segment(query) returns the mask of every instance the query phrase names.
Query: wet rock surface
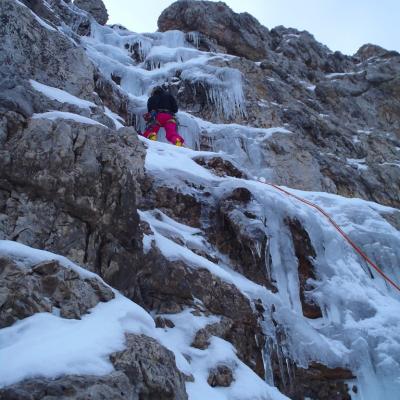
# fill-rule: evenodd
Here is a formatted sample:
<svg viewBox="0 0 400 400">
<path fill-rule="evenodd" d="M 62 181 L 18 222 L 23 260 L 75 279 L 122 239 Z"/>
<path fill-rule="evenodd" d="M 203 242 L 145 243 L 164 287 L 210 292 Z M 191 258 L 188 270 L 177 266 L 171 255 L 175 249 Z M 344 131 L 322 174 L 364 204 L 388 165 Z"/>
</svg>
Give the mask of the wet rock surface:
<svg viewBox="0 0 400 400">
<path fill-rule="evenodd" d="M 301 368 L 294 366 L 292 372 L 291 383 L 287 386 L 285 391 L 291 399 L 298 400 L 304 399 L 304 397 L 323 399 L 351 400 L 350 392 L 356 387 L 350 381 L 355 378 L 350 370 L 343 368 L 329 368 L 317 363 L 311 363 L 307 369 Z M 278 388 L 283 382 L 277 382 Z"/>
<path fill-rule="evenodd" d="M 300 300 L 302 305 L 303 315 L 308 318 L 314 319 L 322 317 L 322 312 L 320 308 L 307 294 L 313 289 L 313 284 L 309 282 L 317 279 L 313 262 L 316 256 L 315 250 L 312 246 L 311 241 L 308 234 L 302 226 L 300 222 L 296 220 L 287 221 L 292 237 L 296 256 L 298 260 L 298 272 L 300 288 Z"/>
<path fill-rule="evenodd" d="M 251 194 L 246 188 L 238 188 L 218 202 L 216 213 L 211 218 L 217 222 L 209 231 L 209 235 L 210 239 L 222 253 L 227 254 L 230 258 L 237 271 L 255 282 L 263 285 L 274 291 L 277 291 L 269 275 L 269 254 L 267 250 L 269 245 L 266 225 L 253 214 L 250 209 L 247 209 L 246 205 L 252 198 Z"/>
</svg>

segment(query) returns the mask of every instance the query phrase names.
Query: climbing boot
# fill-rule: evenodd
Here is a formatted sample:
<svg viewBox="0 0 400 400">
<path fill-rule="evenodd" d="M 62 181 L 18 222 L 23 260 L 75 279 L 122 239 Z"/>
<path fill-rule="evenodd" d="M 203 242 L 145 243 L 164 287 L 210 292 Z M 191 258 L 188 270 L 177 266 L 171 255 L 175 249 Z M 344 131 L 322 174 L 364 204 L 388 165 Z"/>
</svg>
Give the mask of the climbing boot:
<svg viewBox="0 0 400 400">
<path fill-rule="evenodd" d="M 175 146 L 181 147 L 182 145 L 182 144 L 181 140 L 177 139 L 175 143 Z"/>
<path fill-rule="evenodd" d="M 157 135 L 155 133 L 151 133 L 148 137 L 149 140 L 156 141 L 157 139 Z"/>
</svg>

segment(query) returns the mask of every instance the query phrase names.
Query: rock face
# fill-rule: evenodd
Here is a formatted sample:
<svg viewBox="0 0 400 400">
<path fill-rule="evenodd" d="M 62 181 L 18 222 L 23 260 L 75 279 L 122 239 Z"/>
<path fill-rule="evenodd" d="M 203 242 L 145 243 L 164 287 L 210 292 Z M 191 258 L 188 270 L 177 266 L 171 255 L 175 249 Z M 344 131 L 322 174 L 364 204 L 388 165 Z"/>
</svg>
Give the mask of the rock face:
<svg viewBox="0 0 400 400">
<path fill-rule="evenodd" d="M 116 371 L 103 376 L 82 375 L 61 377 L 54 379 L 34 378 L 0 389 L 0 398 L 6 400 L 19 399 L 23 400 L 58 399 L 80 399 L 88 397 L 99 400 L 107 398 L 137 400 L 142 399 L 187 400 L 184 377 L 176 368 L 174 355 L 155 340 L 144 335 L 126 334 L 125 349 L 110 355 L 110 360 Z M 21 320 L 37 313 L 52 313 L 63 318 L 79 319 L 85 315 L 100 302 L 108 302 L 115 298 L 114 292 L 97 277 L 82 277 L 80 273 L 53 260 L 41 262 L 33 265 L 21 257 L 13 256 L 0 258 L 0 329 L 9 326 L 16 321 Z"/>
<path fill-rule="evenodd" d="M 127 256 L 127 252 L 138 250 L 142 247 L 136 204 L 138 189 L 137 181 L 143 172 L 144 151 L 132 129 L 126 128 L 114 133 L 103 127 L 62 121 L 31 120 L 24 129 L 25 122 L 12 114 L 6 114 L 3 118 L 5 129 L 2 144 L 0 188 L 1 196 L 1 208 L 7 217 L 2 219 L 2 238 L 11 238 L 39 248 L 50 248 L 55 252 L 63 253 L 78 263 L 90 265 L 91 269 L 103 275 L 117 260 Z M 18 158 L 22 163 L 17 166 L 12 160 Z M 22 207 L 25 218 L 18 217 Z"/>
<path fill-rule="evenodd" d="M 160 31 L 175 30 L 180 30 L 185 32 L 196 31 L 202 33 L 215 40 L 231 54 L 244 57 L 253 60 L 261 60 L 267 56 L 267 50 L 271 42 L 271 40 L 268 29 L 261 25 L 254 17 L 247 13 L 237 14 L 232 11 L 225 3 L 221 2 L 216 3 L 209 1 L 194 2 L 189 0 L 183 1 L 176 1 L 161 14 L 158 20 L 158 26 Z"/>
<path fill-rule="evenodd" d="M 174 83 L 174 87 L 181 104 L 185 105 L 200 117 L 217 123 L 234 122 L 268 128 L 275 126 L 284 126 L 291 131 L 292 135 L 273 134 L 261 143 L 251 141 L 243 133 L 243 142 L 254 154 L 248 154 L 247 165 L 258 175 L 265 166 L 265 176 L 276 183 L 307 190 L 318 190 L 367 199 L 398 208 L 400 203 L 398 187 L 400 183 L 396 165 L 399 158 L 399 89 L 400 55 L 395 52 L 384 51 L 366 61 L 361 61 L 362 55 L 351 57 L 331 52 L 319 43 L 308 33 L 289 29 L 277 28 L 270 33 L 274 38 L 274 49 L 269 51 L 268 58 L 258 66 L 243 58 L 216 63 L 222 67 L 238 68 L 242 73 L 244 94 L 246 98 L 247 112 L 244 116 L 238 112 L 233 119 L 222 120 L 215 112 L 215 106 L 206 100 L 207 96 L 204 90 L 189 86 L 182 80 Z M 207 132 L 202 133 L 201 148 L 209 151 L 210 138 L 216 142 L 214 149 L 221 150 L 223 146 L 231 145 L 228 132 L 221 130 L 218 134 Z M 209 104 L 196 109 L 192 103 Z M 238 153 L 243 150 L 238 145 L 234 151 Z M 248 161 L 263 159 L 261 163 Z"/>
<path fill-rule="evenodd" d="M 39 21 L 33 17 L 28 8 L 21 5 L 12 0 L 3 0 L 0 5 L 0 14 L 2 18 L 2 23 L 0 27 L 0 36 L 2 43 L 2 50 L 0 54 L 1 76 L 0 85 L 4 85 L 10 80 L 14 80 L 18 77 L 27 77 L 67 91 L 72 94 L 84 98 L 92 95 L 94 90 L 93 75 L 94 69 L 82 48 L 76 46 L 67 38 L 50 25 L 43 27 Z M 42 19 L 42 24 L 47 24 Z M 45 64 L 47 69 L 42 69 Z M 31 43 L 37 43 L 33 47 Z M 2 97 L 5 95 L 2 89 Z M 25 99 L 29 101 L 29 96 Z"/>
<path fill-rule="evenodd" d="M 223 3 L 180 1 L 173 4 L 160 15 L 159 30 L 177 29 L 200 32 L 199 47 L 205 43 L 204 36 L 208 36 L 218 44 L 226 48 L 228 53 L 245 57 L 212 62 L 221 67 L 231 67 L 241 71 L 246 102 L 246 114 L 239 110 L 231 118 L 215 113 L 216 104 L 209 101 L 205 87 L 179 78 L 171 84 L 171 89 L 177 96 L 181 105 L 200 117 L 213 122 L 233 122 L 260 127 L 284 126 L 294 133 L 289 138 L 274 135 L 263 142 L 257 149 L 263 165 L 269 167 L 267 178 L 281 184 L 301 189 L 326 191 L 352 197 L 359 197 L 396 207 L 400 206 L 398 166 L 399 152 L 400 112 L 399 96 L 400 54 L 369 44 L 362 46 L 354 56 L 347 56 L 330 50 L 319 42 L 308 32 L 280 26 L 260 34 L 264 48 L 264 55 L 257 58 L 249 51 L 243 50 L 242 46 L 257 46 L 258 40 L 242 31 L 234 24 L 239 18 Z M 202 137 L 202 148 L 209 150 L 210 134 L 206 131 Z M 217 136 L 222 146 L 227 147 L 229 140 L 229 133 L 223 141 L 224 132 L 220 131 Z M 265 58 L 258 67 L 250 60 Z M 254 172 L 259 173 L 261 165 L 254 165 Z M 253 24 L 258 31 L 259 24 Z"/>
<path fill-rule="evenodd" d="M 102 0 L 74 0 L 74 5 L 87 12 L 90 13 L 99 24 L 104 25 L 108 22 L 108 13 L 106 8 Z"/>
<path fill-rule="evenodd" d="M 108 398 L 119 400 L 137 399 L 139 397 L 133 397 L 134 390 L 130 385 L 128 377 L 122 372 L 115 372 L 111 374 L 103 377 L 71 375 L 53 380 L 40 378 L 28 380 L 8 387 L 0 390 L 1 398 L 5 400 L 38 400 L 47 399 L 51 400 L 64 399 L 76 400 L 86 398 L 90 398 L 94 400 L 100 400 Z"/>
</svg>

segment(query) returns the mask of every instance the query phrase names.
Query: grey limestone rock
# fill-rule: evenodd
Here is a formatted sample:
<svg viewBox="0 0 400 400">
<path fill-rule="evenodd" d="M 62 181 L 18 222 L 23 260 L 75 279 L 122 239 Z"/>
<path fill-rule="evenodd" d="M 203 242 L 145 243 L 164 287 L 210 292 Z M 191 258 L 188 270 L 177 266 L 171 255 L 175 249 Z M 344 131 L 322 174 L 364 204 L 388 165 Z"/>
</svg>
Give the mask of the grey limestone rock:
<svg viewBox="0 0 400 400">
<path fill-rule="evenodd" d="M 108 13 L 103 1 L 101 0 L 74 0 L 74 5 L 91 14 L 99 24 L 104 25 L 108 22 Z"/>
<path fill-rule="evenodd" d="M 136 206 L 136 197 L 140 195 L 137 181 L 143 174 L 144 149 L 132 127 L 121 129 L 117 132 L 103 127 L 62 120 L 52 121 L 37 119 L 28 122 L 17 119 L 17 114 L 4 114 L 5 140 L 1 148 L 0 187 L 2 216 L 1 237 L 19 241 L 38 248 L 44 248 L 66 256 L 109 278 L 114 264 L 121 262 L 124 257 L 129 257 L 129 264 L 135 260 L 131 252 L 141 250 L 142 242 Z"/>
<path fill-rule="evenodd" d="M 0 397 L 4 400 L 80 400 L 86 399 L 97 400 L 106 400 L 110 399 L 117 400 L 130 400 L 137 399 L 134 395 L 134 390 L 129 381 L 128 377 L 122 372 L 115 372 L 105 376 L 72 375 L 60 377 L 55 379 L 37 378 L 31 379 L 0 389 Z"/>
<path fill-rule="evenodd" d="M 0 298 L 0 328 L 8 326 L 19 320 L 40 312 L 52 312 L 57 309 L 63 318 L 73 318 L 78 319 L 101 301 L 110 301 L 114 296 L 112 290 L 99 280 L 94 278 L 88 279 L 81 278 L 78 273 L 68 268 L 64 268 L 56 261 L 47 261 L 31 266 L 21 266 L 12 260 L 5 258 L 0 258 Z"/>
<path fill-rule="evenodd" d="M 212 387 L 229 387 L 232 383 L 234 380 L 233 373 L 230 367 L 225 365 L 218 365 L 218 366 L 214 368 L 209 371 L 209 375 L 207 380 L 208 384 Z"/>
<path fill-rule="evenodd" d="M 185 400 L 188 398 L 186 393 L 184 376 L 175 365 L 175 358 L 172 352 L 159 344 L 156 340 L 143 335 L 126 334 L 126 349 L 120 352 L 111 355 L 111 361 L 117 371 L 123 371 L 128 378 L 134 389 L 135 394 L 132 399 L 139 399 L 180 400 Z"/>
<path fill-rule="evenodd" d="M 228 53 L 248 58 L 254 60 L 259 60 L 265 58 L 271 40 L 268 29 L 261 25 L 254 17 L 247 13 L 235 14 L 224 2 L 196 1 L 184 0 L 186 1 L 177 1 L 163 11 L 158 20 L 158 26 L 161 32 L 175 29 L 187 32 L 190 31 L 197 31 L 217 41 L 217 43 L 225 48 Z"/>
<path fill-rule="evenodd" d="M 76 96 L 90 99 L 94 90 L 93 73 L 93 67 L 83 49 L 74 45 L 69 38 L 50 26 L 45 28 L 34 16 L 28 8 L 12 0 L 3 0 L 0 4 L 0 13 L 2 20 L 0 27 L 0 40 L 2 44 L 2 50 L 0 54 L 0 77 L 18 77 L 25 79 L 33 79 L 51 86 L 63 89 Z"/>
</svg>

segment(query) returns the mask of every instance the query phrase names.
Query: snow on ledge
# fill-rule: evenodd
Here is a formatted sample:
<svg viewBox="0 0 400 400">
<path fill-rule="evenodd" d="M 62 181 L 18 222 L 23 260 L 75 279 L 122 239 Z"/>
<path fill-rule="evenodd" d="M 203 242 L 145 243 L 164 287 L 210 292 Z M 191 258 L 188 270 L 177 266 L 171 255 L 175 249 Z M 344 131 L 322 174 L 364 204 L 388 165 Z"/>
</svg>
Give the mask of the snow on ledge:
<svg viewBox="0 0 400 400">
<path fill-rule="evenodd" d="M 74 270 L 77 273 L 84 279 L 96 278 L 100 280 L 104 283 L 99 276 L 79 266 L 68 259 L 67 258 L 48 251 L 36 249 L 14 241 L 6 240 L 0 240 L 0 255 L 9 257 L 18 263 L 23 266 L 31 265 L 46 261 L 54 260 L 59 262 L 61 266 Z"/>
<path fill-rule="evenodd" d="M 107 128 L 108 127 L 90 118 L 79 115 L 74 113 L 58 111 L 48 111 L 50 112 L 39 113 L 33 114 L 32 119 L 46 119 L 54 121 L 58 119 L 63 119 L 70 120 L 81 123 L 91 125 L 96 125 L 101 126 L 105 128 Z"/>
<path fill-rule="evenodd" d="M 155 325 L 151 316 L 140 306 L 115 291 L 115 298 L 105 303 L 98 304 L 79 320 L 73 319 L 66 319 L 50 313 L 38 313 L 17 322 L 11 326 L 0 330 L 0 388 L 29 378 L 38 377 L 55 378 L 62 375 L 75 374 L 104 375 L 113 371 L 113 367 L 108 357 L 111 353 L 123 350 L 125 346 L 125 332 L 155 336 Z M 79 267 L 64 257 L 45 251 L 34 249 L 16 242 L 8 241 L 0 241 L 0 255 L 6 255 L 23 264 L 29 262 L 34 263 L 52 259 L 59 261 L 62 266 L 70 268 L 77 272 L 84 278 L 95 277 L 100 280 L 98 276 Z"/>
<path fill-rule="evenodd" d="M 58 102 L 62 103 L 66 103 L 78 106 L 78 107 L 88 109 L 91 107 L 96 107 L 95 103 L 85 100 L 81 99 L 63 90 L 50 86 L 43 84 L 31 79 L 30 82 L 31 86 L 37 91 L 41 93 L 52 100 L 60 101 Z"/>
</svg>

